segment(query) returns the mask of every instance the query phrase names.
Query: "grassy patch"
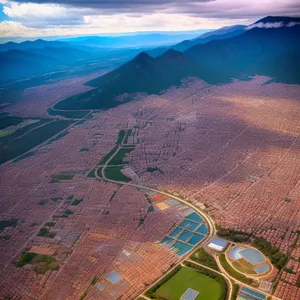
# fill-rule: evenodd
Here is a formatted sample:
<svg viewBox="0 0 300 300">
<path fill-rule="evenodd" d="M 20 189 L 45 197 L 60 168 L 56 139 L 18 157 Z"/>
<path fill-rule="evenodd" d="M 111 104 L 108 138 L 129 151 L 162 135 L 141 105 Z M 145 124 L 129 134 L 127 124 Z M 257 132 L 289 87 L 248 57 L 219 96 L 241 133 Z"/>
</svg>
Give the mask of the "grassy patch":
<svg viewBox="0 0 300 300">
<path fill-rule="evenodd" d="M 119 150 L 113 158 L 109 161 L 108 165 L 119 165 L 124 163 L 123 160 L 127 155 L 129 153 L 134 150 L 134 146 L 133 148 L 123 148 Z"/>
<path fill-rule="evenodd" d="M 210 277 L 195 270 L 184 267 L 178 272 L 157 290 L 156 293 L 157 296 L 163 299 L 174 300 L 178 300 L 184 293 L 189 287 L 199 292 L 199 294 L 196 299 L 215 300 L 219 300 L 221 293 L 221 286 L 219 282 Z"/>
<path fill-rule="evenodd" d="M 152 299 L 158 299 L 156 298 L 156 294 L 155 292 L 165 283 L 171 278 L 178 272 L 180 271 L 182 267 L 179 265 L 171 271 L 160 280 L 156 283 L 149 289 L 144 294 Z"/>
<path fill-rule="evenodd" d="M 233 282 L 233 286 L 231 298 L 230 300 L 235 300 L 237 299 L 240 287 L 238 284 L 234 283 Z"/>
<path fill-rule="evenodd" d="M 34 269 L 36 273 L 40 274 L 44 274 L 49 270 L 58 270 L 59 268 L 58 264 L 56 263 L 56 259 L 53 257 L 46 255 L 37 255 L 32 259 L 31 263 L 35 265 Z"/>
<path fill-rule="evenodd" d="M 95 178 L 95 169 L 93 169 L 88 173 L 87 177 L 90 178 Z"/>
<path fill-rule="evenodd" d="M 22 267 L 27 264 L 31 263 L 32 259 L 36 256 L 38 255 L 35 253 L 25 252 L 27 253 L 24 253 L 17 263 L 17 267 Z"/>
<path fill-rule="evenodd" d="M 65 215 L 72 215 L 74 213 L 70 210 L 68 208 L 65 212 Z"/>
<path fill-rule="evenodd" d="M 50 199 L 52 200 L 52 201 L 56 203 L 61 201 L 61 198 L 55 197 Z"/>
<path fill-rule="evenodd" d="M 86 291 L 81 295 L 80 300 L 86 299 L 84 298 L 87 296 L 88 292 Z"/>
<path fill-rule="evenodd" d="M 53 222 L 49 222 L 45 223 L 45 226 L 50 227 L 54 227 L 55 225 L 55 223 Z"/>
<path fill-rule="evenodd" d="M 127 182 L 131 181 L 131 179 L 127 177 L 122 173 L 121 174 L 122 166 L 108 166 L 110 167 L 106 167 L 104 171 L 105 173 L 105 177 L 108 179 L 118 181 Z"/>
<path fill-rule="evenodd" d="M 67 135 L 68 135 L 69 131 L 65 130 L 67 131 L 64 131 L 60 133 L 53 138 L 48 141 L 48 144 L 50 144 L 62 138 Z"/>
<path fill-rule="evenodd" d="M 73 206 L 77 206 L 79 204 L 84 200 L 82 199 L 75 199 L 72 203 L 71 205 Z"/>
<path fill-rule="evenodd" d="M 31 151 L 27 153 L 24 153 L 26 154 L 20 156 L 14 160 L 12 161 L 15 163 L 20 161 L 28 157 L 34 156 L 35 155 L 35 151 Z"/>
<path fill-rule="evenodd" d="M 36 273 L 40 274 L 44 274 L 49 270 L 58 270 L 59 266 L 57 265 L 56 260 L 55 258 L 47 255 L 36 254 L 36 253 L 25 252 L 22 256 L 17 263 L 17 267 L 22 267 L 27 264 L 31 264 L 34 265 L 34 269 Z"/>
<path fill-rule="evenodd" d="M 233 267 L 237 270 L 242 273 L 253 275 L 257 274 L 254 270 L 252 265 L 250 269 L 250 267 L 248 267 L 244 266 L 239 263 L 239 261 L 236 261 L 232 262 Z"/>
<path fill-rule="evenodd" d="M 99 167 L 97 170 L 97 174 L 101 179 L 102 177 L 102 171 L 103 167 Z M 94 177 L 96 177 L 95 174 Z"/>
<path fill-rule="evenodd" d="M 229 275 L 242 282 L 249 285 L 253 285 L 254 282 L 253 279 L 247 277 L 243 275 L 238 272 L 233 268 L 231 266 L 227 261 L 224 253 L 220 253 L 219 256 L 220 261 L 223 267 Z"/>
<path fill-rule="evenodd" d="M 111 202 L 115 196 L 118 190 L 115 190 L 112 194 L 109 200 L 109 202 Z"/>
<path fill-rule="evenodd" d="M 59 120 L 52 122 L 36 128 L 29 131 L 27 130 L 24 134 L 20 135 L 20 129 L 8 136 L 1 138 L 0 147 L 0 164 L 17 157 L 21 155 L 55 135 L 70 125 L 72 122 L 68 120 Z M 27 126 L 21 129 L 24 131 Z"/>
<path fill-rule="evenodd" d="M 16 227 L 18 222 L 19 222 L 19 219 L 17 219 L 11 218 L 13 219 L 5 220 L 0 221 L 0 232 L 6 228 L 7 227 Z"/>
<path fill-rule="evenodd" d="M 38 204 L 43 206 L 44 205 L 47 203 L 47 200 L 40 200 L 42 201 L 38 202 Z"/>
<path fill-rule="evenodd" d="M 62 181 L 68 181 L 73 180 L 74 176 L 74 174 L 63 173 L 61 174 L 57 174 L 51 175 L 52 181 L 51 179 L 51 183 L 56 183 Z"/>
<path fill-rule="evenodd" d="M 118 148 L 117 144 L 113 149 L 109 152 L 100 160 L 99 165 L 104 165 L 113 154 Z"/>
<path fill-rule="evenodd" d="M 118 135 L 118 139 L 116 143 L 119 144 L 121 144 L 125 136 L 126 132 L 125 130 L 120 130 Z"/>
<path fill-rule="evenodd" d="M 10 126 L 14 126 L 19 124 L 23 122 L 24 120 L 24 118 L 15 116 L 12 116 L 5 112 L 0 112 L 0 130 L 4 129 L 5 128 Z"/>
<path fill-rule="evenodd" d="M 219 268 L 214 257 L 210 254 L 206 252 L 203 248 L 200 248 L 191 255 L 191 259 L 194 261 L 199 263 L 216 270 L 219 271 Z"/>
<path fill-rule="evenodd" d="M 39 236 L 50 238 L 54 238 L 55 237 L 55 233 L 51 233 L 48 228 L 43 227 L 43 228 L 40 229 L 38 235 Z"/>
<path fill-rule="evenodd" d="M 147 167 L 147 172 L 151 172 L 151 173 L 155 172 L 159 172 L 160 174 L 164 175 L 164 172 L 160 169 L 156 167 L 153 168 L 149 167 L 148 169 Z"/>
<path fill-rule="evenodd" d="M 132 129 L 128 129 L 130 130 L 127 130 L 126 136 L 124 140 L 124 144 L 127 144 L 128 142 L 128 137 L 133 135 Z"/>
</svg>

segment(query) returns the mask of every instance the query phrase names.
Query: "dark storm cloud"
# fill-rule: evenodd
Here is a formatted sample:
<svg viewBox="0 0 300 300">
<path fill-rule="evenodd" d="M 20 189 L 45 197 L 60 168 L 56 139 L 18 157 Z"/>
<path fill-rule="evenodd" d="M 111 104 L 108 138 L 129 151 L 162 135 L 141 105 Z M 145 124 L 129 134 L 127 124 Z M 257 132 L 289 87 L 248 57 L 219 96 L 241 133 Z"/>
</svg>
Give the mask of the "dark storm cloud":
<svg viewBox="0 0 300 300">
<path fill-rule="evenodd" d="M 244 0 L 11 0 L 20 3 L 59 4 L 57 5 L 66 6 L 92 10 L 91 14 L 99 14 L 137 13 L 158 13 L 156 12 L 196 15 L 206 18 L 239 18 L 250 19 L 267 15 L 300 15 L 300 0 L 284 0 L 280 1 L 264 0 L 252 0 L 248 1 Z"/>
<path fill-rule="evenodd" d="M 14 2 L 25 3 L 31 2 L 32 3 L 37 3 L 42 4 L 49 3 L 53 3 L 61 5 L 69 5 L 77 7 L 106 9 L 118 11 L 119 10 L 124 10 L 140 8 L 148 10 L 149 9 L 153 9 L 166 8 L 176 6 L 180 7 L 183 6 L 187 6 L 191 3 L 197 3 L 212 2 L 216 0 L 13 0 Z"/>
</svg>

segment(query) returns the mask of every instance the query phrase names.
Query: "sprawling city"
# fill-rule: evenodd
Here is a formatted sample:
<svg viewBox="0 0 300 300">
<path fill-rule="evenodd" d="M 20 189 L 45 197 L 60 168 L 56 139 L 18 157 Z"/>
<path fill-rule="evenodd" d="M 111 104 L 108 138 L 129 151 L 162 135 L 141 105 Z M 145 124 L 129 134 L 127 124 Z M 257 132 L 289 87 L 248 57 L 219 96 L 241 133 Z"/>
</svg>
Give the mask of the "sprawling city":
<svg viewBox="0 0 300 300">
<path fill-rule="evenodd" d="M 86 1 L 0 1 L 0 121 L 0 299 L 87 300 L 91 299 L 188 300 L 300 300 L 300 16 L 300 5 L 291 0 L 284 5 L 270 0 L 254 1 L 251 5 L 242 0 L 240 8 L 231 0 L 178 2 L 174 1 Z M 266 16 L 272 3 L 274 16 Z M 103 26 L 96 22 L 103 15 Z M 124 31 L 117 23 L 124 20 Z"/>
</svg>

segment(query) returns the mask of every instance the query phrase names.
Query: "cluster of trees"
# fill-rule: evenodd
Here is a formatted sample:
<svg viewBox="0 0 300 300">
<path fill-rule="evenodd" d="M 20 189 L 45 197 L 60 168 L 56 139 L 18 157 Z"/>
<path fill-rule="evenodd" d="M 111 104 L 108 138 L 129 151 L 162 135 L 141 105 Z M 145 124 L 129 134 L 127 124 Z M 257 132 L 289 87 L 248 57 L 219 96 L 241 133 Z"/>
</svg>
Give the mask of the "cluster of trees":
<svg viewBox="0 0 300 300">
<path fill-rule="evenodd" d="M 247 277 L 238 272 L 234 269 L 231 266 L 227 261 L 224 253 L 220 253 L 219 258 L 221 263 L 223 267 L 229 275 L 242 282 L 249 285 L 252 285 L 254 281 L 253 280 L 253 279 Z"/>
<path fill-rule="evenodd" d="M 219 236 L 231 241 L 243 243 L 244 242 L 250 242 L 252 240 L 252 245 L 259 250 L 270 259 L 271 263 L 278 269 L 282 269 L 286 263 L 288 258 L 285 254 L 281 252 L 279 248 L 271 245 L 271 243 L 262 238 L 254 236 L 253 234 L 245 232 L 228 229 L 224 229 L 219 226 L 218 235 Z"/>
<path fill-rule="evenodd" d="M 233 286 L 231 298 L 231 300 L 236 300 L 237 298 L 240 287 L 238 284 L 234 283 L 233 283 L 232 287 Z"/>
<path fill-rule="evenodd" d="M 199 263 L 216 270 L 219 271 L 219 268 L 214 257 L 210 254 L 206 252 L 203 248 L 200 248 L 191 255 L 191 259 L 194 261 Z"/>
<path fill-rule="evenodd" d="M 56 263 L 56 259 L 54 257 L 46 255 L 42 255 L 34 253 L 29 252 L 25 252 L 16 264 L 17 267 L 23 267 L 24 265 L 31 264 L 35 266 L 34 271 L 39 274 L 44 274 L 49 270 L 58 270 L 60 266 Z"/>
<path fill-rule="evenodd" d="M 235 242 L 239 242 L 241 243 L 249 241 L 250 237 L 251 239 L 252 234 L 245 232 L 228 229 L 224 229 L 220 227 L 217 233 L 219 236 L 231 241 Z"/>
<path fill-rule="evenodd" d="M 271 243 L 262 238 L 260 238 L 256 237 L 253 242 L 253 246 L 257 248 L 259 250 L 270 259 L 271 263 L 278 269 L 282 269 L 286 263 L 288 258 L 285 254 L 281 252 L 279 248 L 271 245 Z"/>
<path fill-rule="evenodd" d="M 18 222 L 21 220 L 17 219 L 12 218 L 8 220 L 1 220 L 0 223 L 0 232 L 6 228 L 7 227 L 16 227 Z"/>
<path fill-rule="evenodd" d="M 180 271 L 181 267 L 179 264 L 177 267 L 176 267 L 159 281 L 151 287 L 151 288 L 146 291 L 145 295 L 151 299 L 164 300 L 156 294 L 156 291 L 165 283 L 171 278 L 178 272 Z"/>
<path fill-rule="evenodd" d="M 32 259 L 38 255 L 35 253 L 25 252 L 19 260 L 16 265 L 18 266 L 16 267 L 22 267 L 27 264 L 31 263 Z"/>
<path fill-rule="evenodd" d="M 202 274 L 203 274 L 215 280 L 220 283 L 221 287 L 221 293 L 219 299 L 220 300 L 227 300 L 228 288 L 225 278 L 221 275 L 217 273 L 200 266 L 188 261 L 183 262 L 186 266 L 194 269 Z"/>
<path fill-rule="evenodd" d="M 55 234 L 56 233 L 51 233 L 48 228 L 43 227 L 43 228 L 40 229 L 38 235 L 39 236 L 51 238 L 54 238 Z"/>
</svg>

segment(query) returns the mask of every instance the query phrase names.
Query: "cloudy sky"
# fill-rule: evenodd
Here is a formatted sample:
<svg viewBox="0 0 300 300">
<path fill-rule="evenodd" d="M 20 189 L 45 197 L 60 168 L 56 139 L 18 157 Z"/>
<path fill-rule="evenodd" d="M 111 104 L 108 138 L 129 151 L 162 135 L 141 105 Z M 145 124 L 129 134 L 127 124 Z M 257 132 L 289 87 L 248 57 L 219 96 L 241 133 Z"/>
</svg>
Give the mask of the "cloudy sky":
<svg viewBox="0 0 300 300">
<path fill-rule="evenodd" d="M 26 37 L 59 36 L 91 34 L 131 32 L 140 31 L 181 31 L 201 29 L 214 29 L 224 26 L 238 24 L 248 24 L 262 17 L 269 15 L 285 15 L 300 16 L 300 0 L 294 0 L 13 0 L 0 0 L 0 37 L 14 37 L 19 36 Z"/>
</svg>

